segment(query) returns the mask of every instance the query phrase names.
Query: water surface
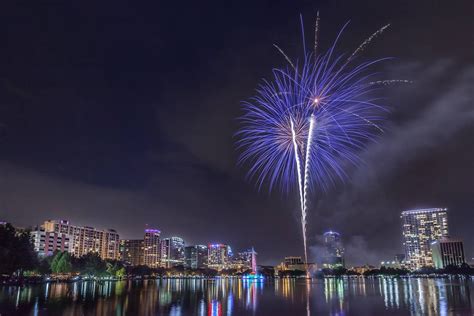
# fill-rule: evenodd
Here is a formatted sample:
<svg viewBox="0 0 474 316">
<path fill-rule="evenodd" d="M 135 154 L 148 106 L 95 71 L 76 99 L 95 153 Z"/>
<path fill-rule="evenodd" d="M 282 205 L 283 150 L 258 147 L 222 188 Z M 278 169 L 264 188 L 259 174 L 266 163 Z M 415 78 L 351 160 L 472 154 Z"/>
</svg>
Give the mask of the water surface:
<svg viewBox="0 0 474 316">
<path fill-rule="evenodd" d="M 270 280 L 259 282 L 235 279 L 197 280 L 184 279 L 106 282 L 101 284 L 93 281 L 87 281 L 72 283 L 55 283 L 22 287 L 0 287 L 0 315 L 177 315 L 214 315 L 218 316 L 231 315 L 407 315 L 474 315 L 474 281 L 469 279 L 366 279 L 362 278 L 344 279 L 328 278 L 308 281 L 301 279 Z"/>
</svg>

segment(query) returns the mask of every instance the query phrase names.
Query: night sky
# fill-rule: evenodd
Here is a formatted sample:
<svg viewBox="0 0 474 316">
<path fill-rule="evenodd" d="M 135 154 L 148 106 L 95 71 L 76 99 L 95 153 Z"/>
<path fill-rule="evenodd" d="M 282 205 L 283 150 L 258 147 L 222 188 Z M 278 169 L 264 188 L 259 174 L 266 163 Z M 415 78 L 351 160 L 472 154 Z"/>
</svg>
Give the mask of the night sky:
<svg viewBox="0 0 474 316">
<path fill-rule="evenodd" d="M 161 229 L 163 236 L 180 235 L 189 243 L 227 242 L 236 250 L 255 246 L 261 264 L 276 264 L 285 256 L 302 254 L 297 194 L 284 195 L 257 190 L 254 184 L 245 179 L 246 170 L 236 165 L 238 154 L 234 145 L 242 101 L 251 98 L 262 78 L 271 78 L 271 68 L 285 65 L 285 61 L 272 45 L 276 43 L 292 57 L 301 54 L 299 14 L 303 14 L 307 33 L 307 44 L 311 44 L 316 10 L 321 14 L 320 47 L 327 48 L 344 23 L 352 20 L 339 45 L 339 52 L 351 52 L 367 37 L 388 22 L 392 26 L 364 52 L 363 58 L 396 57 L 377 70 L 385 73 L 380 79 L 411 79 L 412 85 L 395 85 L 383 90 L 382 97 L 391 110 L 385 134 L 361 154 L 365 162 L 360 168 L 348 170 L 352 181 L 312 195 L 308 226 L 313 259 L 317 254 L 318 235 L 330 229 L 339 231 L 344 238 L 348 264 L 376 263 L 402 251 L 400 211 L 418 207 L 448 207 L 450 235 L 464 239 L 468 258 L 474 257 L 473 225 L 474 221 L 474 9 L 472 1 L 327 1 L 188 1 L 156 1 L 148 6 L 137 1 L 126 4 L 120 1 L 92 4 L 64 1 L 8 1 L 0 5 L 0 217 L 19 226 L 32 226 L 51 218 L 69 219 L 74 224 L 116 229 L 123 238 L 142 238 L 145 223 Z"/>
</svg>

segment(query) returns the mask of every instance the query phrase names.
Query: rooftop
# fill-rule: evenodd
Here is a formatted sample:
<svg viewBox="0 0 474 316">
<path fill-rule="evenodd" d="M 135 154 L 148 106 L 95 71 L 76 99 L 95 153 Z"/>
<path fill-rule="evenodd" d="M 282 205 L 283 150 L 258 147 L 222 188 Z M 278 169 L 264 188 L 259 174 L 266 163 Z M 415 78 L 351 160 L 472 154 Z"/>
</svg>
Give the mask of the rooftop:
<svg viewBox="0 0 474 316">
<path fill-rule="evenodd" d="M 403 210 L 402 215 L 414 214 L 427 213 L 439 212 L 443 211 L 447 211 L 447 208 L 426 208 L 424 209 L 415 209 L 404 211 Z"/>
</svg>

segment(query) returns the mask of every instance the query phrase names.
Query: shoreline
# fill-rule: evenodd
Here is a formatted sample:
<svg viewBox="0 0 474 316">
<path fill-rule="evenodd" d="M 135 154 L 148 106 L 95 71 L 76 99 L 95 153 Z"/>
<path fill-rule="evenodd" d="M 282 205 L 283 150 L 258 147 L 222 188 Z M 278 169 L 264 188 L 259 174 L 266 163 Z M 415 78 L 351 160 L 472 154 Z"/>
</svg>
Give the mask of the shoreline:
<svg viewBox="0 0 474 316">
<path fill-rule="evenodd" d="M 33 285 L 50 284 L 62 284 L 88 282 L 96 282 L 100 285 L 104 283 L 112 282 L 129 281 L 167 280 L 201 280 L 206 281 L 223 280 L 240 280 L 258 283 L 266 281 L 287 280 L 307 280 L 311 281 L 316 280 L 334 279 L 341 280 L 352 280 L 367 279 L 371 280 L 376 279 L 469 279 L 474 280 L 474 276 L 458 274 L 454 275 L 440 274 L 435 275 L 403 275 L 399 276 L 395 275 L 359 276 L 350 275 L 346 276 L 328 276 L 308 278 L 304 277 L 277 277 L 255 278 L 251 278 L 239 276 L 224 276 L 208 277 L 175 276 L 166 277 L 158 276 L 118 278 L 103 277 L 105 278 L 98 277 L 76 278 L 65 279 L 25 278 L 21 280 L 9 280 L 0 282 L 0 287 L 4 287 L 17 286 L 21 287 Z"/>
</svg>

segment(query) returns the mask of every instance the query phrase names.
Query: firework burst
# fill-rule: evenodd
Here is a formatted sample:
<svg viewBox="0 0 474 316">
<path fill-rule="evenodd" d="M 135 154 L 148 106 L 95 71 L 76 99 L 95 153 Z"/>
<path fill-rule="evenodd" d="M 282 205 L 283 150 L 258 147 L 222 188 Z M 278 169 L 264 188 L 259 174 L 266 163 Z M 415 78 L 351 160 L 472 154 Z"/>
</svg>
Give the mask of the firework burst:
<svg viewBox="0 0 474 316">
<path fill-rule="evenodd" d="M 388 25 L 382 28 L 368 38 L 351 54 L 335 54 L 336 45 L 346 25 L 338 35 L 333 45 L 320 56 L 318 52 L 319 13 L 316 24 L 316 35 L 315 52 L 307 52 L 304 45 L 303 59 L 293 62 L 279 46 L 275 46 L 288 62 L 288 67 L 273 69 L 273 80 L 266 80 L 259 86 L 257 95 L 249 101 L 243 103 L 244 114 L 241 118 L 242 126 L 238 133 L 238 146 L 241 151 L 239 162 L 249 165 L 248 176 L 254 180 L 259 188 L 267 184 L 271 190 L 277 187 L 286 193 L 296 186 L 299 193 L 305 257 L 307 263 L 306 228 L 306 220 L 308 205 L 308 190 L 318 187 L 324 191 L 338 180 L 345 180 L 347 176 L 345 169 L 346 164 L 358 165 L 360 161 L 358 153 L 382 131 L 380 125 L 387 111 L 373 96 L 373 91 L 379 88 L 373 79 L 374 74 L 371 70 L 373 65 L 385 59 L 380 59 L 355 63 L 358 55 L 370 41 L 384 31 Z"/>
</svg>

